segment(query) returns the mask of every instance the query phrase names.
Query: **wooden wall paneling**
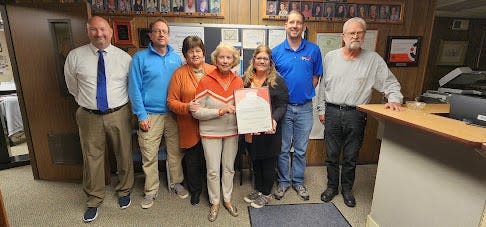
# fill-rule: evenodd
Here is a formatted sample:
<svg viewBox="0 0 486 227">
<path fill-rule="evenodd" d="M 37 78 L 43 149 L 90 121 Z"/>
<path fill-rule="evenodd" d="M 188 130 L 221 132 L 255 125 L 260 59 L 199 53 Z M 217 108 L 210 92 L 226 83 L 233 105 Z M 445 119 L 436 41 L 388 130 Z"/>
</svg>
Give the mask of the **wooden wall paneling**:
<svg viewBox="0 0 486 227">
<path fill-rule="evenodd" d="M 420 66 L 416 74 L 417 76 L 417 80 L 414 87 L 413 92 L 414 97 L 417 97 L 421 95 L 425 77 L 425 73 L 427 68 L 427 64 L 429 56 L 429 52 L 433 29 L 435 17 L 435 10 L 432 14 L 429 9 L 435 9 L 437 6 L 437 1 L 427 1 L 423 4 L 428 3 L 428 6 L 422 6 L 422 4 L 415 4 L 418 6 L 414 8 L 419 11 L 418 14 L 423 18 L 417 18 L 421 21 L 429 21 L 429 23 L 415 23 L 411 25 L 415 28 L 420 29 L 417 34 L 424 33 L 422 40 L 420 57 L 419 62 Z"/>
<path fill-rule="evenodd" d="M 326 152 L 324 140 L 320 139 L 316 140 L 309 140 L 306 158 L 307 165 L 312 166 L 318 166 L 325 165 L 326 156 Z"/>
<path fill-rule="evenodd" d="M 262 15 L 261 14 L 264 1 L 256 0 L 250 0 L 250 23 L 248 24 L 255 24 L 253 25 L 259 24 L 260 19 Z"/>
<path fill-rule="evenodd" d="M 257 5 L 253 5 L 253 9 L 251 6 L 252 6 L 252 1 L 247 1 L 249 0 L 244 1 L 226 0 L 225 3 L 225 18 L 228 17 L 230 25 L 231 24 L 251 24 L 251 15 L 252 17 L 251 11 L 255 11 L 259 9 L 258 4 Z"/>
<path fill-rule="evenodd" d="M 87 43 L 86 29 L 87 11 L 85 4 L 59 7 L 59 4 L 29 4 L 24 6 L 18 5 L 7 5 L 7 9 L 13 42 L 15 49 L 15 56 L 18 64 L 19 82 L 21 86 L 26 115 L 28 120 L 32 145 L 31 153 L 35 153 L 37 170 L 39 174 L 36 178 L 57 180 L 64 179 L 79 180 L 82 174 L 81 165 L 70 165 L 54 164 L 50 156 L 47 137 L 48 133 L 77 133 L 77 128 L 74 117 L 77 106 L 72 97 L 61 96 L 56 77 L 54 49 L 51 34 L 47 23 L 47 19 L 71 19 L 74 46 L 78 46 Z M 35 38 L 31 37 L 35 33 Z"/>
<path fill-rule="evenodd" d="M 141 28 L 148 28 L 148 25 L 147 18 L 143 17 L 134 17 L 132 21 L 132 25 L 133 29 L 132 36 L 135 44 L 133 48 L 129 48 L 128 51 L 129 54 L 132 55 L 140 48 L 139 46 L 139 42 L 140 38 L 138 34 L 138 29 Z"/>
</svg>

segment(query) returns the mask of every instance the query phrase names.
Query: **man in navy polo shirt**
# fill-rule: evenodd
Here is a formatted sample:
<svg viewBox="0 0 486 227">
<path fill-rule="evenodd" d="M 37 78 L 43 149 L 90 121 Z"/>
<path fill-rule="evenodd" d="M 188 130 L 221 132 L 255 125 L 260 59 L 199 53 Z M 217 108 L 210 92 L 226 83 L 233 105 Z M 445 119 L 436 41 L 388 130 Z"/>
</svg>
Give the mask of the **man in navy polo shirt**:
<svg viewBox="0 0 486 227">
<path fill-rule="evenodd" d="M 322 59 L 320 50 L 318 46 L 302 38 L 302 33 L 305 29 L 304 20 L 304 16 L 299 11 L 291 11 L 288 15 L 285 27 L 287 34 L 287 39 L 272 50 L 273 54 L 273 59 L 277 70 L 287 83 L 289 94 L 289 101 L 286 114 L 282 122 L 282 146 L 278 161 L 279 186 L 274 193 L 275 199 L 281 199 L 292 184 L 292 186 L 303 200 L 309 200 L 309 195 L 304 185 L 304 173 L 306 165 L 306 161 L 305 156 L 307 148 L 309 135 L 313 124 L 313 110 L 312 99 L 315 95 L 314 89 L 323 73 Z M 290 148 L 294 146 L 293 163 L 289 163 L 290 155 Z"/>
</svg>

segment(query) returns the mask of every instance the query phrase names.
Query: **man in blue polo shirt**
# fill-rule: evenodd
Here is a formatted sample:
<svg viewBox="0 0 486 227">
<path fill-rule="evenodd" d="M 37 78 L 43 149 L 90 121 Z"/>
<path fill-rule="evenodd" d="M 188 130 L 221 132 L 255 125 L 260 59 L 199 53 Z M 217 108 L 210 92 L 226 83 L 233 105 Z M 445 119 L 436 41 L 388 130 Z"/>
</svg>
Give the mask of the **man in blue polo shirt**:
<svg viewBox="0 0 486 227">
<path fill-rule="evenodd" d="M 305 29 L 304 20 L 304 16 L 299 11 L 291 11 L 288 15 L 285 27 L 287 34 L 287 39 L 272 50 L 273 54 L 273 59 L 277 70 L 287 83 L 289 94 L 289 101 L 284 119 L 282 122 L 282 146 L 278 161 L 279 184 L 277 189 L 274 193 L 275 199 L 281 199 L 292 184 L 292 186 L 303 200 L 309 200 L 309 195 L 304 185 L 304 173 L 306 165 L 306 161 L 305 156 L 307 148 L 309 135 L 313 124 L 313 112 L 312 99 L 315 95 L 314 89 L 323 73 L 322 59 L 320 50 L 318 46 L 302 38 L 302 33 Z M 294 148 L 293 163 L 289 163 L 291 146 Z"/>
<path fill-rule="evenodd" d="M 181 184 L 183 180 L 182 161 L 183 154 L 179 151 L 178 136 L 178 131 L 174 116 L 169 110 L 166 103 L 168 86 L 173 73 L 182 63 L 180 56 L 168 45 L 169 39 L 169 28 L 166 20 L 162 19 L 158 19 L 150 24 L 151 31 L 149 35 L 151 42 L 148 48 L 138 52 L 133 56 L 133 60 L 130 67 L 128 87 L 128 91 L 133 111 L 138 118 L 139 130 L 137 131 L 139 144 L 142 156 L 142 167 L 146 176 L 144 190 L 145 197 L 141 204 L 142 208 L 146 209 L 151 207 L 158 193 L 159 187 L 158 156 L 158 152 L 162 136 L 164 136 L 167 148 L 169 172 L 171 180 L 171 188 L 180 198 L 186 198 L 188 193 Z"/>
</svg>

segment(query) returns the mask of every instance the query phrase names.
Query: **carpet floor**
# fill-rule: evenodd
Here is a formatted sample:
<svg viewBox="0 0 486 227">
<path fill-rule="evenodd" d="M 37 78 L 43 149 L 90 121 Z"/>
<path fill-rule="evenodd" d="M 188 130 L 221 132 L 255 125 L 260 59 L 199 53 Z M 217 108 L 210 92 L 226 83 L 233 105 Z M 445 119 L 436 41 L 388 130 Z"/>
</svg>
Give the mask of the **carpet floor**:
<svg viewBox="0 0 486 227">
<path fill-rule="evenodd" d="M 85 224 L 82 220 L 86 199 L 80 183 L 59 182 L 33 179 L 31 166 L 25 166 L 0 171 L 0 186 L 9 220 L 11 226 L 135 226 L 251 226 L 247 205 L 242 198 L 253 189 L 249 171 L 245 170 L 243 174 L 243 185 L 239 185 L 239 174 L 235 175 L 233 194 L 233 202 L 239 209 L 239 217 L 232 217 L 225 209 L 221 210 L 216 221 L 212 223 L 207 220 L 209 205 L 206 191 L 201 197 L 201 203 L 197 206 L 191 206 L 188 199 L 181 199 L 173 193 L 168 193 L 165 174 L 160 174 L 161 184 L 158 196 L 153 207 L 149 209 L 140 209 L 140 203 L 143 197 L 143 188 L 144 178 L 143 174 L 136 174 L 134 187 L 131 195 L 132 205 L 124 211 L 118 208 L 114 187 L 117 178 L 113 177 L 114 182 L 106 187 L 106 197 L 100 208 L 98 217 L 93 223 Z M 366 216 L 370 213 L 372 197 L 376 173 L 376 165 L 358 165 L 354 190 L 358 206 L 350 208 L 344 204 L 342 196 L 338 195 L 332 201 L 339 210 L 352 226 L 366 226 Z M 321 203 L 320 195 L 324 189 L 326 181 L 326 168 L 322 166 L 311 166 L 306 168 L 305 175 L 305 185 L 310 195 L 310 201 L 302 201 L 294 190 L 288 190 L 284 198 L 280 200 L 272 200 L 269 205 L 282 204 L 298 204 Z"/>
<path fill-rule="evenodd" d="M 276 205 L 270 205 L 257 209 L 249 207 L 250 222 L 252 227 L 269 227 L 292 226 L 319 227 L 350 227 L 349 223 L 333 203 L 316 203 L 314 204 L 298 204 Z"/>
</svg>

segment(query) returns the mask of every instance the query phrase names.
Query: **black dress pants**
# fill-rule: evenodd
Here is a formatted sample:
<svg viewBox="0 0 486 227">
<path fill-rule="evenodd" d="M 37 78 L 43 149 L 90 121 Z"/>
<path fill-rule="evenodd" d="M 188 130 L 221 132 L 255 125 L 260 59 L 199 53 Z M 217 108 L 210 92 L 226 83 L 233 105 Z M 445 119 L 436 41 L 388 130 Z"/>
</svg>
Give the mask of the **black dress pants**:
<svg viewBox="0 0 486 227">
<path fill-rule="evenodd" d="M 204 172 L 203 163 L 203 150 L 200 142 L 192 147 L 184 150 L 184 160 L 186 176 L 186 181 L 190 194 L 198 193 L 202 193 L 202 178 L 207 174 Z"/>
<path fill-rule="evenodd" d="M 269 195 L 271 192 L 275 180 L 276 158 L 277 157 L 269 157 L 271 158 L 259 159 L 253 160 L 253 168 L 255 184 L 255 189 L 265 195 Z"/>
</svg>

